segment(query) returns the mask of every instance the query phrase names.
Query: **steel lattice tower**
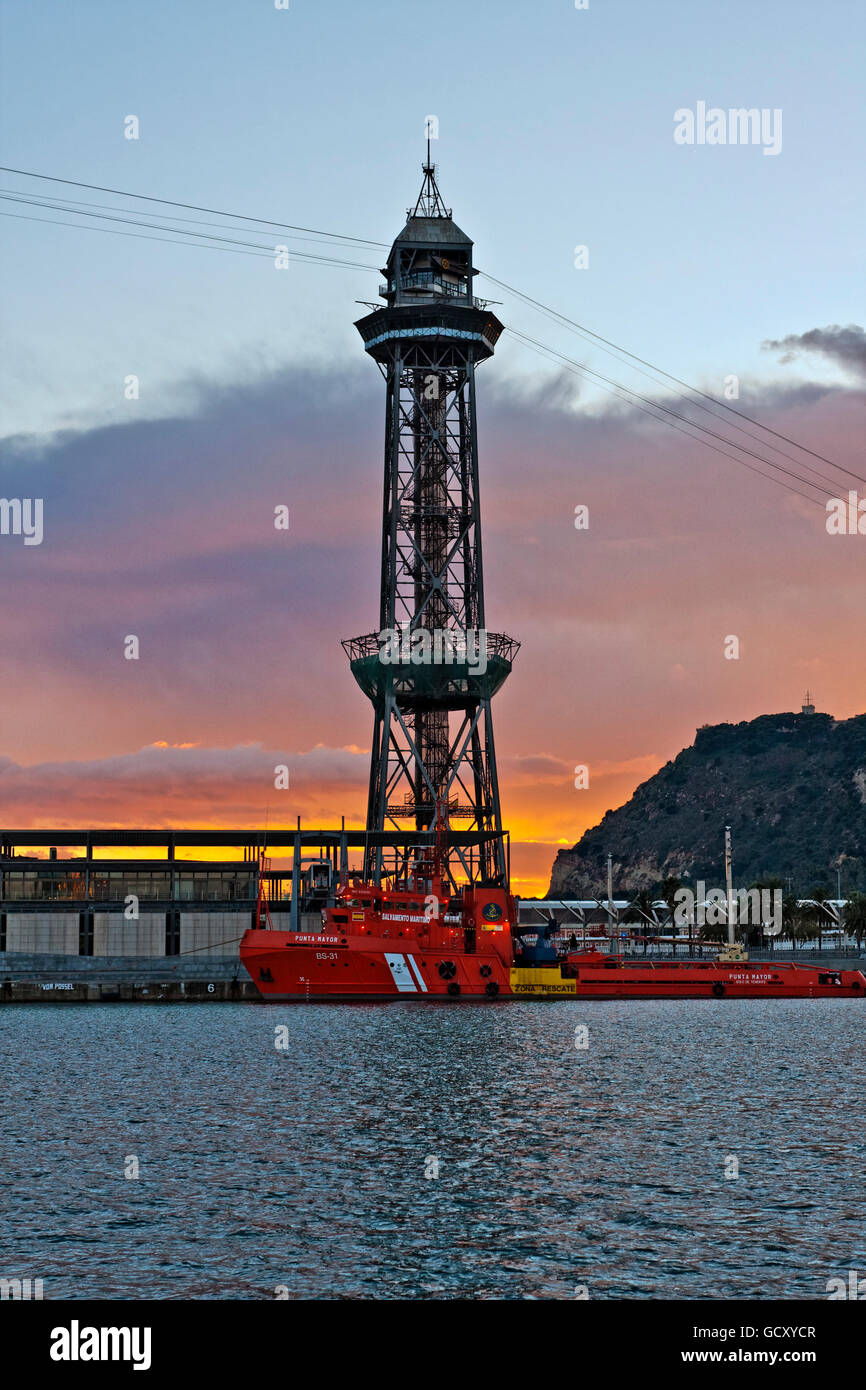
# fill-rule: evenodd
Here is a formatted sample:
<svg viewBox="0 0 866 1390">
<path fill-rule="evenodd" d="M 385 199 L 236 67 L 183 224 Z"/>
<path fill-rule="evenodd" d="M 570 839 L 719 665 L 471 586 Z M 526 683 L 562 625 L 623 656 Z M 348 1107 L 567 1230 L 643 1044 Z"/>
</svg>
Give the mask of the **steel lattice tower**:
<svg viewBox="0 0 866 1390">
<path fill-rule="evenodd" d="M 438 811 L 447 826 L 459 819 L 463 830 L 482 832 L 502 831 L 490 701 L 508 674 L 519 644 L 502 634 L 486 633 L 479 503 L 475 365 L 491 356 L 503 325 L 473 293 L 472 244 L 442 203 L 428 146 L 422 190 L 390 252 L 379 295 L 387 301 L 357 322 L 366 350 L 379 365 L 387 386 L 379 632 L 343 642 L 357 682 L 375 706 L 367 821 L 368 830 L 403 829 L 408 818 L 420 832 L 434 828 Z M 504 881 L 506 868 L 502 837 L 480 840 L 476 853 L 449 846 L 450 880 Z M 367 875 L 378 879 L 382 869 L 381 848 L 365 865 Z"/>
</svg>

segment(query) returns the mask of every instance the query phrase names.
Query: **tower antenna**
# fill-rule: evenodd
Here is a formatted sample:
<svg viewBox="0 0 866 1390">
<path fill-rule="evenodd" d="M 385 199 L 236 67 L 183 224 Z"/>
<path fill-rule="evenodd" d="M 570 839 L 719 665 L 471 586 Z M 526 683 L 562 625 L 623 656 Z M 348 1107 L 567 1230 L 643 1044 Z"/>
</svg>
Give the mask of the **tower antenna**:
<svg viewBox="0 0 866 1390">
<path fill-rule="evenodd" d="M 451 218 L 452 210 L 445 206 L 440 194 L 436 180 L 435 166 L 432 162 L 431 147 L 431 125 L 429 120 L 426 125 L 426 141 L 427 149 L 426 160 L 422 165 L 423 179 L 422 186 L 414 207 L 407 210 L 407 217 Z"/>
</svg>

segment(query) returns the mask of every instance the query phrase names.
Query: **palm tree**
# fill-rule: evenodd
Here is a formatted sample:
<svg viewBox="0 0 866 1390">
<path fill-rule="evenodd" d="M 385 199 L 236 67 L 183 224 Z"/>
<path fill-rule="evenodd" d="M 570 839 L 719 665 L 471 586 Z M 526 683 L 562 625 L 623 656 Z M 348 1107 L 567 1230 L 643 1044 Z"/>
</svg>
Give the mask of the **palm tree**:
<svg viewBox="0 0 866 1390">
<path fill-rule="evenodd" d="M 820 910 L 810 903 L 805 903 L 802 907 L 798 905 L 794 916 L 792 934 L 795 940 L 805 943 L 818 937 L 820 946 L 820 930 L 816 919 L 820 914 Z"/>
<path fill-rule="evenodd" d="M 808 898 L 812 900 L 808 911 L 815 924 L 819 953 L 822 949 L 822 930 L 825 924 L 825 918 L 828 914 L 823 904 L 830 891 L 825 883 L 809 889 Z"/>
<path fill-rule="evenodd" d="M 772 895 L 777 891 L 782 890 L 784 886 L 781 878 L 770 876 L 766 878 L 758 880 L 751 884 L 751 889 L 756 890 L 762 894 L 765 890 Z M 764 923 L 751 923 L 751 933 L 757 938 L 754 944 L 759 949 L 764 946 L 763 931 Z M 771 951 L 775 950 L 775 937 L 770 934 L 769 938 Z M 783 925 L 784 923 L 784 898 L 783 900 Z"/>
<path fill-rule="evenodd" d="M 782 922 L 785 935 L 790 937 L 793 947 L 795 943 L 795 932 L 799 914 L 798 901 L 795 895 L 789 892 L 783 895 L 782 906 Z"/>
<path fill-rule="evenodd" d="M 680 879 L 673 875 L 669 875 L 661 882 L 659 894 L 668 907 L 670 915 L 672 935 L 672 946 L 673 954 L 676 955 L 676 933 L 675 910 L 678 905 L 676 901 L 676 894 L 682 885 Z"/>
<path fill-rule="evenodd" d="M 653 897 L 649 890 L 642 889 L 635 894 L 626 911 L 622 920 L 626 923 L 639 923 L 643 929 L 642 933 L 644 941 L 644 956 L 647 952 L 647 926 L 654 922 L 653 913 Z"/>
<path fill-rule="evenodd" d="M 702 943 L 709 943 L 718 946 L 723 946 L 726 941 L 726 928 L 720 924 L 712 925 L 705 923 L 701 928 L 699 936 Z"/>
<path fill-rule="evenodd" d="M 845 927 L 849 933 L 854 935 L 859 951 L 862 947 L 863 938 L 866 933 L 866 894 L 857 891 L 851 893 L 848 897 L 844 912 Z"/>
</svg>

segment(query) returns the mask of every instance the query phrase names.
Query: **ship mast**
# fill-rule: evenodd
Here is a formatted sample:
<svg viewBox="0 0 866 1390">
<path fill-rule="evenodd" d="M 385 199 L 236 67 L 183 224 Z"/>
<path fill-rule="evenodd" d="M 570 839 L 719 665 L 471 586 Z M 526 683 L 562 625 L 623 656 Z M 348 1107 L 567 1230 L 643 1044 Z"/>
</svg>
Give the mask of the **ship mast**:
<svg viewBox="0 0 866 1390">
<path fill-rule="evenodd" d="M 732 879 L 732 849 L 731 830 L 730 826 L 725 826 L 725 862 L 727 917 L 727 935 L 729 948 L 735 945 L 735 919 L 736 913 L 735 909 Z"/>
</svg>

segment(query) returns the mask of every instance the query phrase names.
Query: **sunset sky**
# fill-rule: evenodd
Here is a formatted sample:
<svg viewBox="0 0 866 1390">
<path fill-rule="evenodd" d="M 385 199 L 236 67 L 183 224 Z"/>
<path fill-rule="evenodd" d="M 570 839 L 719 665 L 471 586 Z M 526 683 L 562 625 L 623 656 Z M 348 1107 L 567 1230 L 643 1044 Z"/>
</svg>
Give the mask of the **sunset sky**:
<svg viewBox="0 0 866 1390">
<path fill-rule="evenodd" d="M 719 398 L 730 375 L 739 377 L 738 409 L 862 477 L 866 371 L 857 172 L 864 141 L 859 81 L 864 11 L 856 3 L 601 3 L 400 3 L 166 3 L 70 5 L 7 3 L 3 28 L 3 165 L 390 244 L 419 188 L 424 117 L 437 116 L 440 186 L 482 269 Z M 2 498 L 44 498 L 43 544 L 0 535 L 0 825 L 222 825 L 362 823 L 373 715 L 350 675 L 339 639 L 372 630 L 377 617 L 384 387 L 352 324 L 377 292 L 385 250 L 346 242 L 318 250 L 372 270 L 302 262 L 277 272 L 271 258 L 107 233 L 56 210 L 3 201 Z M 819 708 L 844 718 L 865 711 L 864 535 L 828 535 L 820 488 L 809 502 L 532 352 L 508 331 L 478 376 L 481 488 L 488 625 L 522 641 L 512 676 L 493 706 L 504 810 L 519 892 L 544 889 L 553 857 L 711 723 L 799 707 L 808 685 Z M 683 398 L 486 281 L 478 285 L 506 324 L 697 420 Z M 673 112 L 701 102 L 782 110 L 783 148 L 676 145 Z M 825 474 L 825 496 L 866 495 L 866 484 L 776 438 L 784 456 L 706 416 L 704 421 L 786 468 Z M 3 173 L 4 193 L 129 209 L 134 200 Z M 261 246 L 315 252 L 317 243 L 260 226 L 220 220 Z M 274 791 L 273 766 L 289 765 L 290 790 Z M 289 532 L 273 529 L 275 505 L 291 508 Z M 140 637 L 140 660 L 124 660 L 125 635 Z M 574 765 L 589 766 L 590 788 L 574 790 Z M 122 134 L 129 113 L 141 121 L 137 142 Z M 140 399 L 124 399 L 128 375 L 139 377 Z M 575 246 L 589 247 L 589 268 L 575 269 Z M 579 504 L 589 507 L 588 530 L 573 526 Z M 729 636 L 739 637 L 739 659 L 724 657 Z M 172 212 L 142 203 L 156 222 Z"/>
</svg>

